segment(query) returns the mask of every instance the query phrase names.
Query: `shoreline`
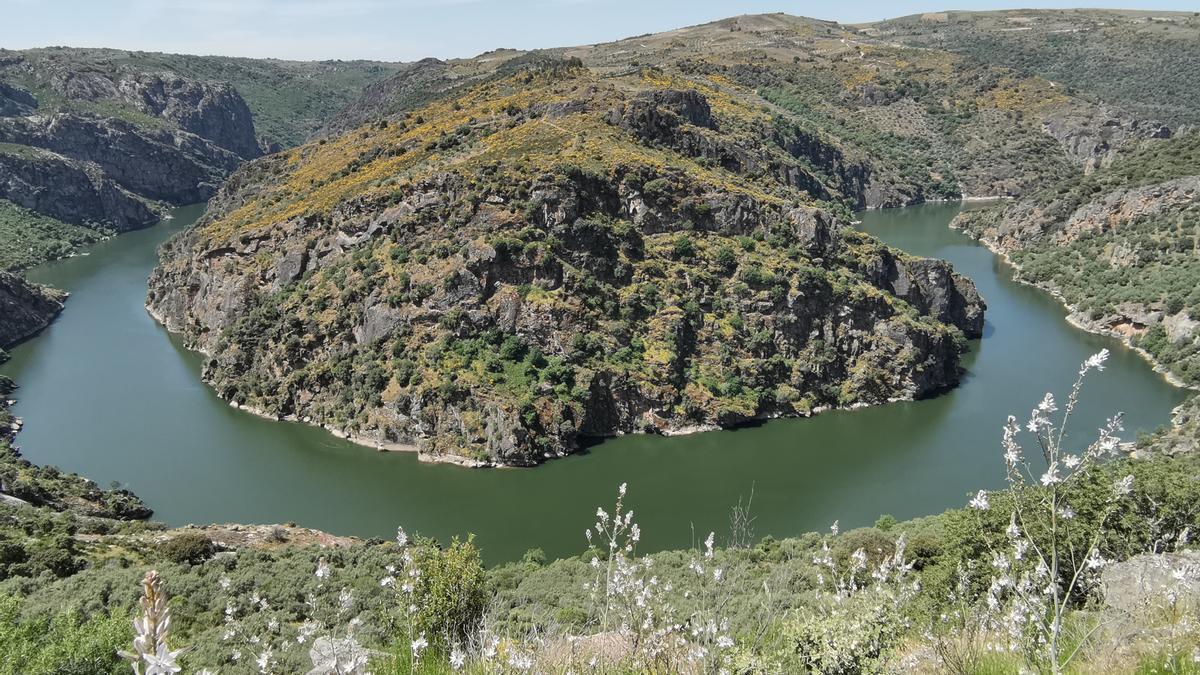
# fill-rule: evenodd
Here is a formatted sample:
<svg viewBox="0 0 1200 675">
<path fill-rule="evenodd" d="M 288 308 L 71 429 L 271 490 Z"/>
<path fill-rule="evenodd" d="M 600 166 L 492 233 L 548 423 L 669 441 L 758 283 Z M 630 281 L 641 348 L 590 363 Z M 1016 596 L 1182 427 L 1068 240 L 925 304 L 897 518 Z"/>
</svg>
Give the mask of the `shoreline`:
<svg viewBox="0 0 1200 675">
<path fill-rule="evenodd" d="M 454 455 L 432 455 L 425 453 L 416 444 L 387 442 L 349 432 L 312 419 L 310 416 L 282 415 L 274 414 L 244 403 L 222 398 L 217 396 L 233 408 L 270 421 L 301 424 L 321 429 L 342 440 L 381 452 L 415 452 L 419 461 L 437 464 L 449 464 L 470 469 L 483 468 L 506 469 L 537 468 L 546 462 L 526 465 L 503 464 Z M 701 433 L 732 430 L 744 425 L 765 422 L 778 419 L 808 419 L 829 411 L 850 411 L 902 402 L 912 402 L 920 399 L 916 396 L 907 393 L 903 396 L 889 397 L 885 402 L 874 404 L 859 402 L 846 406 L 822 405 L 790 415 L 775 411 L 749 418 L 738 423 L 726 426 L 715 424 L 686 424 L 674 427 L 661 418 L 656 419 L 666 424 L 654 425 L 656 431 L 630 431 L 618 430 L 608 435 L 578 439 L 584 441 L 616 437 L 634 433 L 659 435 L 665 437 L 680 437 Z M 175 334 L 150 306 L 146 304 L 145 309 L 158 325 L 170 334 Z M 543 455 L 545 460 L 562 458 L 576 453 L 587 445 L 581 444 L 574 451 Z M 208 352 L 196 346 L 184 345 L 188 350 L 209 356 Z M 216 395 L 215 391 L 200 377 L 201 383 Z"/>
<path fill-rule="evenodd" d="M 1026 279 L 1022 273 L 1023 268 L 1011 258 L 1007 252 L 999 248 L 994 241 L 984 237 L 976 238 L 953 226 L 952 221 L 950 228 L 967 236 L 984 247 L 1014 270 L 1013 280 L 1024 285 L 1040 290 L 1052 296 L 1066 311 L 1064 318 L 1070 325 L 1082 331 L 1119 340 L 1123 346 L 1136 353 L 1151 366 L 1153 371 L 1159 374 L 1167 382 L 1177 388 L 1195 392 L 1200 390 L 1200 385 L 1189 385 L 1172 372 L 1147 351 L 1133 344 L 1130 336 L 1097 323 L 1087 318 L 1073 305 L 1067 302 L 1060 290 L 1052 285 L 1038 283 Z"/>
</svg>

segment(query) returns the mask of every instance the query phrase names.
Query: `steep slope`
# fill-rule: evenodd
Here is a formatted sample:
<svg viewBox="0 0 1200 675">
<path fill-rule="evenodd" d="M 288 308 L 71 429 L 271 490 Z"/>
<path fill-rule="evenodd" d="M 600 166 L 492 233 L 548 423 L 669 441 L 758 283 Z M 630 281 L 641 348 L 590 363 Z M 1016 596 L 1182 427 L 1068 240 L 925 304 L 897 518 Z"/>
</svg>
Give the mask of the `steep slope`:
<svg viewBox="0 0 1200 675">
<path fill-rule="evenodd" d="M 25 89 L 9 96 L 0 87 L 0 112 L 7 97 L 11 108 L 29 110 L 39 107 L 28 100 L 31 95 L 44 108 L 115 115 L 146 115 L 171 119 L 183 129 L 209 139 L 215 131 L 226 140 L 218 144 L 242 156 L 256 155 L 258 148 L 292 147 L 302 142 L 360 94 L 365 86 L 408 65 L 363 61 L 306 62 L 214 56 L 201 56 L 106 49 L 53 47 L 0 53 L 0 79 Z M 185 107 L 171 102 L 180 88 L 214 99 L 224 97 L 231 91 L 244 101 L 255 127 L 249 136 L 245 127 L 222 131 L 219 116 L 196 113 L 195 101 Z M 126 80 L 163 80 L 146 91 Z M 218 90 L 205 94 L 195 88 L 195 83 L 219 83 Z M 207 110 L 220 110 L 223 106 L 209 106 Z"/>
<path fill-rule="evenodd" d="M 394 71 L 394 65 L 369 62 L 307 63 L 162 54 L 98 49 L 47 48 L 16 52 L 0 49 L 0 202 L 7 222 L 30 213 L 18 226 L 26 250 L 21 266 L 41 261 L 31 253 L 70 253 L 61 234 L 79 226 L 97 231 L 94 237 L 70 237 L 68 241 L 89 239 L 156 223 L 163 204 L 190 204 L 206 200 L 242 161 L 302 140 L 356 95 L 364 84 Z"/>
<path fill-rule="evenodd" d="M 4 354 L 2 348 L 10 346 L 42 330 L 62 310 L 65 293 L 27 282 L 19 276 L 0 271 L 0 316 L 4 317 L 0 324 L 0 355 Z"/>
<path fill-rule="evenodd" d="M 839 218 L 811 198 L 829 193 L 820 176 L 789 152 L 776 124 L 751 92 L 719 77 L 680 77 L 652 70 L 605 78 L 569 60 L 538 63 L 511 77 L 480 84 L 456 98 L 249 164 L 233 176 L 199 225 L 164 246 L 147 305 L 154 314 L 210 357 L 204 376 L 223 397 L 271 415 L 308 420 L 372 442 L 415 446 L 429 459 L 524 465 L 573 450 L 581 437 L 650 430 L 669 432 L 735 424 L 762 417 L 805 414 L 822 406 L 867 404 L 923 396 L 955 383 L 963 336 L 980 334 L 983 305 L 972 285 L 939 262 L 909 258 L 839 224 Z"/>
<path fill-rule="evenodd" d="M 249 109 L 237 92 L 227 84 L 189 79 L 169 73 L 120 68 L 107 69 L 37 50 L 32 53 L 0 51 L 0 95 L 8 102 L 0 119 L 0 197 L 63 223 L 119 232 L 146 226 L 157 220 L 158 202 L 182 204 L 206 200 L 238 163 L 261 155 Z"/>
<path fill-rule="evenodd" d="M 1195 132 L 1117 155 L 1110 165 L 1085 176 L 1075 176 L 1055 183 L 1017 203 L 964 213 L 953 223 L 1021 265 L 1023 278 L 1060 294 L 1081 326 L 1119 336 L 1140 347 L 1184 383 L 1200 385 L 1200 230 L 1200 133 Z"/>
</svg>

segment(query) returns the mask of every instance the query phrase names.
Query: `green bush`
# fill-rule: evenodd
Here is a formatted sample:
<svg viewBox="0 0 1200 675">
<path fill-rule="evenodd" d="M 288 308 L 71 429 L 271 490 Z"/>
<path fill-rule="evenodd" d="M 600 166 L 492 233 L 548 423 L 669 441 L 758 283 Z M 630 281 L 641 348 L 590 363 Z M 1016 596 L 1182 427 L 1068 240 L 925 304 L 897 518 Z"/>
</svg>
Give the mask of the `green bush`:
<svg viewBox="0 0 1200 675">
<path fill-rule="evenodd" d="M 205 562 L 217 552 L 217 546 L 204 534 L 197 532 L 186 532 L 175 536 L 160 545 L 159 552 L 167 559 L 174 563 L 195 565 Z"/>
</svg>

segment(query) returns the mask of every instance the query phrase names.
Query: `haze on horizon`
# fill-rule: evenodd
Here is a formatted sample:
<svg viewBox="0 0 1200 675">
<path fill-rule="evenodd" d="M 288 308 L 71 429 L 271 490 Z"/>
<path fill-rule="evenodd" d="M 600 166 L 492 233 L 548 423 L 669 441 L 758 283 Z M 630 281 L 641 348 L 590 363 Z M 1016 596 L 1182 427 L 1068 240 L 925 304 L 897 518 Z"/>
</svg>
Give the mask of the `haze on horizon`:
<svg viewBox="0 0 1200 675">
<path fill-rule="evenodd" d="M 469 57 L 496 48 L 532 49 L 596 43 L 697 24 L 741 14 L 781 12 L 851 24 L 944 9 L 928 0 L 868 1 L 856 3 L 706 0 L 650 2 L 627 0 L 347 0 L 110 0 L 0 0 L 6 28 L 0 47 L 14 49 L 50 46 L 105 47 L 133 50 L 307 60 L 344 59 L 411 61 L 430 56 L 441 58 Z M 1036 1 L 957 0 L 954 9 L 1067 8 L 1079 5 Z M 1159 0 L 1152 9 L 1167 11 L 1194 11 L 1196 4 L 1185 0 Z M 1133 9 L 1127 0 L 1088 0 L 1088 7 Z"/>
</svg>

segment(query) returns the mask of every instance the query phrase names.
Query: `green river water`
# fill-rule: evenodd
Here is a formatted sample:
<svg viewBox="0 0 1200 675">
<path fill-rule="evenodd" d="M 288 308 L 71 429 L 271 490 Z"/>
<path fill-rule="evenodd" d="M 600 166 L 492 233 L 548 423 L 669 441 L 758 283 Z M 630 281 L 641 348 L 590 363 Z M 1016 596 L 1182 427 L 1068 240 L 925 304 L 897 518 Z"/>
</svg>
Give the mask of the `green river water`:
<svg viewBox="0 0 1200 675">
<path fill-rule="evenodd" d="M 970 492 L 1001 485 L 1000 429 L 1007 413 L 1023 418 L 1047 389 L 1065 394 L 1081 361 L 1104 346 L 1113 352 L 1106 370 L 1092 379 L 1073 429 L 1081 442 L 1113 411 L 1126 411 L 1128 436 L 1163 425 L 1184 395 L 1117 341 L 1079 331 L 1063 320 L 1064 309 L 1045 293 L 1013 282 L 1010 268 L 992 253 L 946 226 L 960 206 L 931 205 L 861 214 L 864 229 L 910 253 L 947 259 L 976 282 L 988 304 L 986 333 L 963 362 L 967 370 L 960 387 L 936 398 L 682 437 L 626 436 L 598 443 L 586 453 L 554 461 L 535 469 L 477 470 L 418 462 L 413 454 L 383 454 L 338 439 L 317 428 L 265 420 L 234 409 L 217 398 L 199 379 L 200 358 L 184 349 L 145 313 L 146 278 L 156 261 L 156 245 L 197 218 L 202 207 L 177 209 L 173 220 L 99 244 L 86 256 L 55 262 L 30 271 L 29 277 L 73 293 L 62 316 L 39 336 L 15 348 L 3 370 L 20 384 L 14 413 L 26 421 L 17 442 L 30 460 L 81 473 L 104 485 L 116 480 L 141 495 L 167 524 L 292 522 L 341 534 L 390 537 L 397 525 L 442 539 L 474 532 L 488 562 L 508 561 L 537 546 L 553 557 L 581 552 L 597 505 L 611 505 L 619 483 L 629 482 L 628 502 L 643 530 L 643 550 L 687 546 L 714 530 L 727 533 L 730 507 L 752 494 L 755 534 L 783 536 L 824 528 L 839 518 L 844 527 L 871 523 L 882 512 L 904 519 L 964 504 Z"/>
</svg>

